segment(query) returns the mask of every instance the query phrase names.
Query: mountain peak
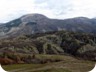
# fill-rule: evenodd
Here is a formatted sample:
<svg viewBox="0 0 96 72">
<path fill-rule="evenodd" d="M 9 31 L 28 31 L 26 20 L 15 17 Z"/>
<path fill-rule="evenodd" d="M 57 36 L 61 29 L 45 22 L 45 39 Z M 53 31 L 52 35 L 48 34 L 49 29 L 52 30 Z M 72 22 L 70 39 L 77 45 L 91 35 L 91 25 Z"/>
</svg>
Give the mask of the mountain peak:
<svg viewBox="0 0 96 72">
<path fill-rule="evenodd" d="M 85 20 L 89 20 L 89 18 L 85 17 L 75 17 L 77 18 L 73 18 L 76 19 Z"/>
<path fill-rule="evenodd" d="M 41 14 L 35 13 L 33 14 L 29 14 L 22 16 L 22 18 L 25 17 L 40 17 L 47 18 L 47 17 Z"/>
<path fill-rule="evenodd" d="M 41 14 L 34 13 L 36 14 L 28 14 L 21 17 L 21 20 L 24 21 L 28 22 L 31 21 L 36 21 L 45 19 L 49 19 L 47 17 Z"/>
</svg>

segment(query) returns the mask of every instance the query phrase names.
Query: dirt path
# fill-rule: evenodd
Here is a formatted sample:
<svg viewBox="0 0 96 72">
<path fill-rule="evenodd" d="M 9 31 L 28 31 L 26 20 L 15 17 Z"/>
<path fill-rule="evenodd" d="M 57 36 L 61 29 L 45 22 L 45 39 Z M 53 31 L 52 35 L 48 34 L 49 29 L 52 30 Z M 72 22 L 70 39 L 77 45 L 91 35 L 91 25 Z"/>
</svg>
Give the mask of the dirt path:
<svg viewBox="0 0 96 72">
<path fill-rule="evenodd" d="M 30 72 L 36 71 L 49 69 L 56 68 L 63 68 L 65 67 L 60 67 L 53 65 L 49 66 L 51 65 L 46 65 L 48 66 L 45 66 L 37 68 L 32 69 L 32 67 L 23 67 L 25 68 L 15 69 L 8 72 L 29 72 L 32 71 Z"/>
<path fill-rule="evenodd" d="M 50 69 L 55 68 L 55 69 L 59 68 L 66 69 L 67 67 L 55 65 L 49 65 L 45 66 L 37 68 L 32 69 L 32 67 L 28 67 L 17 69 L 9 71 L 10 72 L 32 72 L 37 71 Z"/>
<path fill-rule="evenodd" d="M 15 69 L 7 72 L 20 72 L 27 69 L 28 68 L 19 68 L 21 69 Z"/>
</svg>

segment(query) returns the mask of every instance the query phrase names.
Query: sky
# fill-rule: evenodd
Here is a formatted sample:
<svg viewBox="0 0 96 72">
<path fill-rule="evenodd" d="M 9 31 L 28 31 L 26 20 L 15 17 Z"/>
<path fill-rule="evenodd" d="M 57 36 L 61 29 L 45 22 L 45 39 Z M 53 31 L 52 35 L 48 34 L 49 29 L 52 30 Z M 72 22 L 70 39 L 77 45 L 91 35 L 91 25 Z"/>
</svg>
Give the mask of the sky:
<svg viewBox="0 0 96 72">
<path fill-rule="evenodd" d="M 76 17 L 83 17 L 81 16 L 85 17 L 92 18 L 96 17 L 96 0 L 0 0 L 0 23 L 4 23 L 20 17 L 24 15 L 33 13 L 37 13 L 45 15 L 50 18 L 61 19 L 71 18 Z"/>
</svg>

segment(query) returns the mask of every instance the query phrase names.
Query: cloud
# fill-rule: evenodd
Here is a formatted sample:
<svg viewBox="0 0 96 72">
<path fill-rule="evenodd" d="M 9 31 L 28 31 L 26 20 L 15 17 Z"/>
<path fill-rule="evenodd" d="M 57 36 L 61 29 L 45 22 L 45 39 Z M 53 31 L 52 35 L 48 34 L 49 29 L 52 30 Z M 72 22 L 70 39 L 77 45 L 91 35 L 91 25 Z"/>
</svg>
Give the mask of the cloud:
<svg viewBox="0 0 96 72">
<path fill-rule="evenodd" d="M 31 12 L 34 11 L 34 4 L 33 0 L 0 0 L 0 22 L 6 22 L 13 19 L 17 18 L 23 15 Z"/>
<path fill-rule="evenodd" d="M 49 12 L 51 12 L 51 14 L 50 13 L 47 14 L 46 12 L 45 15 L 48 15 L 49 17 L 51 17 L 51 18 L 56 18 L 57 17 L 57 18 L 59 17 L 62 18 L 62 17 L 60 17 L 61 16 L 61 14 L 66 14 L 68 10 L 68 11 L 71 10 L 71 6 L 72 4 L 71 4 L 71 1 L 68 2 L 68 0 L 46 0 L 44 1 L 44 0 L 35 0 L 35 5 L 37 10 L 39 9 L 39 10 L 45 10 L 46 11 L 48 10 Z M 53 16 L 50 16 L 50 15 L 53 15 Z M 50 14 L 49 16 L 48 14 Z"/>
<path fill-rule="evenodd" d="M 38 13 L 43 14 L 51 18 L 57 18 L 62 19 L 75 17 L 82 16 L 91 18 L 96 16 L 96 0 L 0 0 L 0 22 L 7 22 L 14 19 L 22 16 L 23 15 L 30 13 Z"/>
<path fill-rule="evenodd" d="M 36 4 L 37 2 L 37 7 L 35 7 L 39 9 L 40 7 L 41 10 L 45 8 L 45 10 L 48 9 L 52 12 L 53 16 L 52 18 L 58 18 L 62 19 L 65 18 L 69 18 L 81 16 L 87 17 L 91 18 L 96 16 L 96 0 L 45 0 L 47 1 L 41 0 L 35 0 Z M 45 6 L 42 4 L 47 4 Z"/>
</svg>

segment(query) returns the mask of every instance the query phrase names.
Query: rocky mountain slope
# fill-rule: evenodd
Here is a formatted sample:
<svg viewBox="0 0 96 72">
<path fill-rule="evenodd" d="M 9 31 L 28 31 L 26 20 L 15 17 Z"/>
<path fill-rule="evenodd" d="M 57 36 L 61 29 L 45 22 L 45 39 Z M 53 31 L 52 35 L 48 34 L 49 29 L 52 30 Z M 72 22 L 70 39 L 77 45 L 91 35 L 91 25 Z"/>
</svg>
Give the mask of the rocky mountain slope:
<svg viewBox="0 0 96 72">
<path fill-rule="evenodd" d="M 41 33 L 52 31 L 65 30 L 77 32 L 83 32 L 92 33 L 96 33 L 96 27 L 95 29 L 96 25 L 96 19 L 91 19 L 83 17 L 72 18 L 70 19 L 61 20 L 55 19 L 51 19 L 43 15 L 39 14 L 27 14 L 29 15 L 25 15 L 19 18 L 4 24 L 1 24 L 0 27 L 0 37 L 16 36 L 24 34 L 28 34 Z"/>
</svg>

